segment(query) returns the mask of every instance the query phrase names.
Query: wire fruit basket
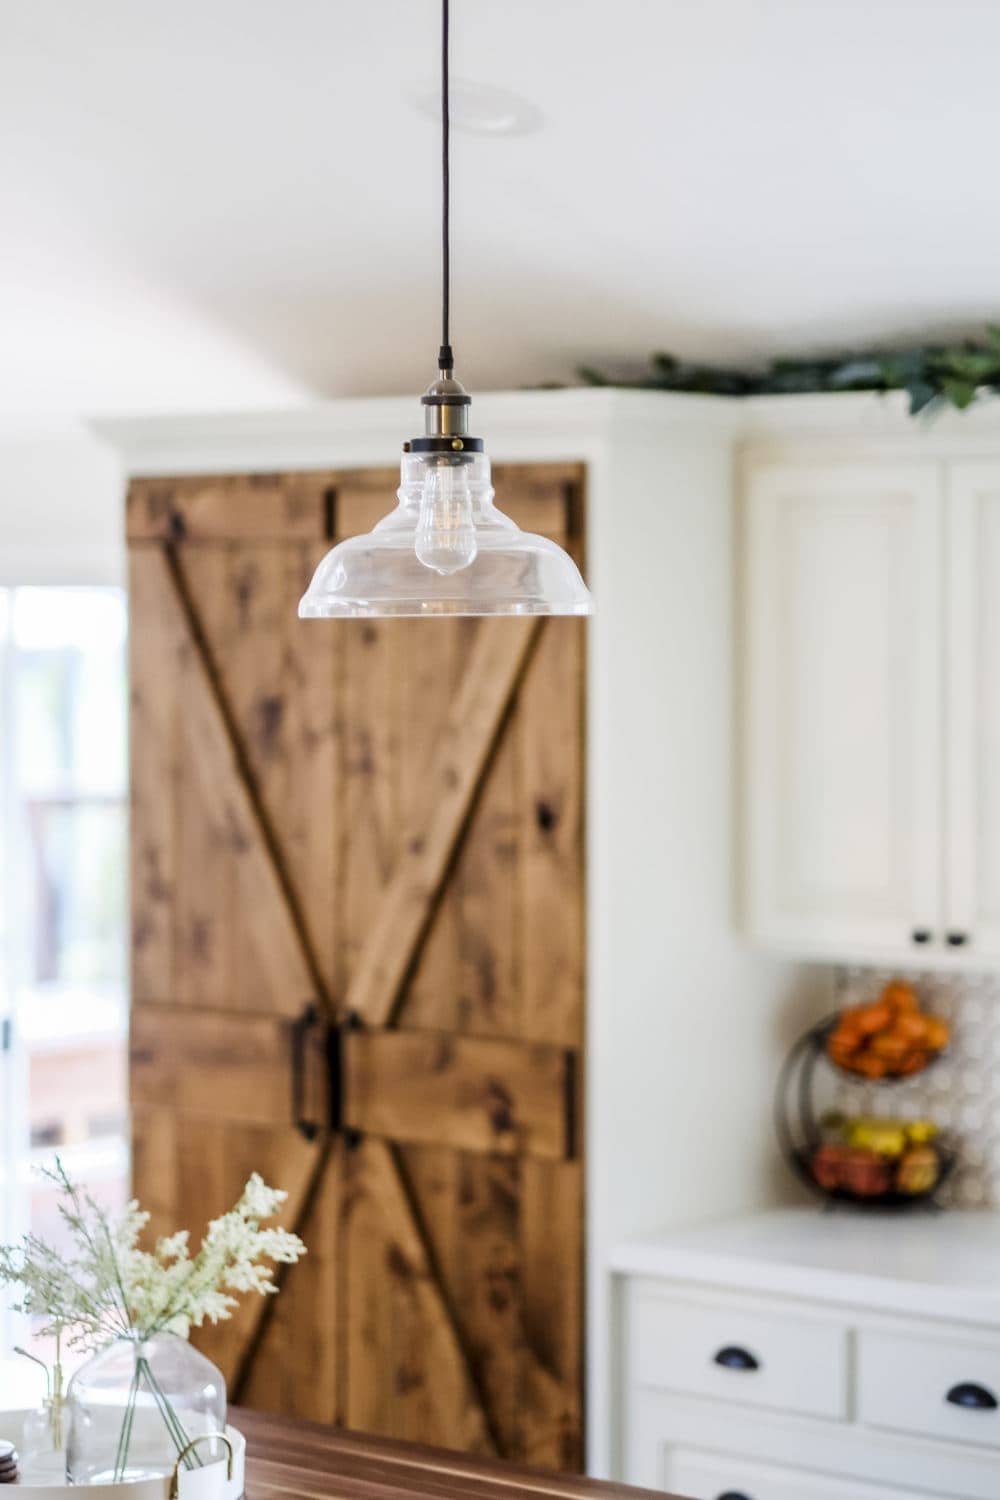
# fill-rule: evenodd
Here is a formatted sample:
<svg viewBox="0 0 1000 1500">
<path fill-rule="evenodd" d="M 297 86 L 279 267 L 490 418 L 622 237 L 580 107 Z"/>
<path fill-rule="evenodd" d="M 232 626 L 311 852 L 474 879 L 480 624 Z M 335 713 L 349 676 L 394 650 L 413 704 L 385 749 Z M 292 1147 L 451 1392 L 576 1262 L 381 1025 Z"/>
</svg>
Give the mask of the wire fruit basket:
<svg viewBox="0 0 1000 1500">
<path fill-rule="evenodd" d="M 802 1035 L 791 1049 L 780 1071 L 775 1098 L 775 1128 L 782 1153 L 795 1176 L 828 1205 L 847 1204 L 867 1208 L 906 1210 L 920 1205 L 935 1206 L 938 1192 L 954 1168 L 958 1156 L 952 1146 L 928 1120 L 913 1121 L 846 1115 L 842 1110 L 823 1110 L 818 1103 L 819 1081 L 824 1069 L 841 1078 L 846 1074 L 829 1055 L 829 1042 L 842 1018 L 838 1012 L 825 1018 Z M 887 1088 L 901 1081 L 897 1076 L 869 1080 Z M 930 1067 L 940 1052 L 926 1062 Z"/>
</svg>

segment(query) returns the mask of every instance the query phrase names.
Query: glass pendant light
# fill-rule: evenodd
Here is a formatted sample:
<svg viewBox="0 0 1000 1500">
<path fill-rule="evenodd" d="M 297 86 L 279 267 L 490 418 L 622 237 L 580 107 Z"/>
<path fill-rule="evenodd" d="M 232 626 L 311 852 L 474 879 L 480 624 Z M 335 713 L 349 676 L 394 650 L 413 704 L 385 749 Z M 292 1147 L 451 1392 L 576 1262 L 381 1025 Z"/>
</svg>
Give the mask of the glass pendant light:
<svg viewBox="0 0 1000 1500">
<path fill-rule="evenodd" d="M 592 598 L 572 558 L 549 539 L 523 531 L 494 505 L 489 462 L 481 440 L 469 433 L 470 397 L 454 376 L 454 360 L 450 342 L 450 225 L 449 0 L 442 0 L 442 342 L 438 358 L 438 376 L 422 397 L 425 433 L 404 444 L 397 506 L 367 534 L 343 540 L 323 558 L 298 608 L 301 618 L 344 618 L 401 616 L 586 615 L 592 612 Z"/>
</svg>

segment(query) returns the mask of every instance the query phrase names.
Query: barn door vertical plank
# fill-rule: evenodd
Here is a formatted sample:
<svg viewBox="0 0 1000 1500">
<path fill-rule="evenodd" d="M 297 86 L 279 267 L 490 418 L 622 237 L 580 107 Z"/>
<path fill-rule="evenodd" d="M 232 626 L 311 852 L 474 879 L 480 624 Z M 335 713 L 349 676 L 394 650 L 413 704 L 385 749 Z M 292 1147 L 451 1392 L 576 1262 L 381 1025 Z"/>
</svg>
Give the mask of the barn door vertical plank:
<svg viewBox="0 0 1000 1500">
<path fill-rule="evenodd" d="M 582 1230 L 583 1182 L 581 1162 L 552 1163 L 525 1159 L 521 1163 L 520 1264 L 524 1338 L 526 1348 L 522 1402 L 522 1440 L 519 1451 L 526 1462 L 573 1472 L 583 1467 L 583 1251 Z"/>
<path fill-rule="evenodd" d="M 159 1000 L 174 993 L 176 980 L 174 907 L 180 855 L 176 834 L 176 801 L 179 772 L 177 730 L 180 661 L 184 638 L 175 621 L 158 611 L 154 592 L 146 585 L 151 563 L 156 566 L 155 547 L 132 546 L 129 559 L 130 744 L 131 912 L 131 995 L 133 1004 Z"/>
<path fill-rule="evenodd" d="M 342 812 L 338 850 L 338 903 L 342 922 L 335 990 L 341 999 L 348 994 L 367 936 L 373 911 L 378 908 L 395 860 L 399 826 L 398 780 L 400 755 L 405 753 L 395 712 L 395 696 L 398 666 L 399 621 L 348 621 L 336 623 L 343 662 L 340 709 L 343 725 L 342 754 Z"/>
<path fill-rule="evenodd" d="M 244 1367 L 245 1375 L 233 1398 L 254 1409 L 285 1413 L 328 1424 L 342 1422 L 341 1363 L 336 1354 L 343 1337 L 338 1286 L 343 1273 L 341 1229 L 344 1148 L 341 1140 L 332 1141 L 310 1198 L 297 1227 L 307 1246 L 307 1255 L 287 1277 L 280 1295 L 274 1300 L 261 1335 Z"/>
<path fill-rule="evenodd" d="M 523 815 L 520 878 L 523 976 L 519 1035 L 578 1047 L 582 1041 L 584 977 L 583 790 L 583 623 L 575 619 L 551 619 L 548 623 L 520 695 L 518 721 Z"/>
<path fill-rule="evenodd" d="M 150 1217 L 148 1236 L 154 1241 L 175 1231 L 181 1221 L 181 1207 L 176 1116 L 171 1110 L 141 1106 L 133 1102 L 130 1112 L 131 1138 L 131 1161 L 133 1188 Z"/>
<path fill-rule="evenodd" d="M 476 620 L 442 620 L 428 623 L 432 635 L 411 631 L 401 639 L 404 667 L 397 678 L 397 712 L 404 746 L 399 769 L 400 816 L 405 826 L 413 826 L 427 797 L 427 771 L 438 730 L 446 720 L 479 626 Z M 435 915 L 398 1008 L 400 1025 L 450 1029 L 459 1025 L 460 998 L 459 979 L 458 895 L 454 879 L 442 888 Z"/>
<path fill-rule="evenodd" d="M 492 1036 L 516 1034 L 520 1015 L 521 971 L 518 930 L 519 914 L 515 873 L 519 862 L 518 759 L 513 727 L 519 714 L 519 695 L 510 708 L 510 718 L 483 773 L 471 821 L 450 882 L 457 911 L 459 1029 Z M 534 655 L 520 687 L 522 693 L 533 672 Z M 535 656 L 549 624 L 542 622 Z"/>
<path fill-rule="evenodd" d="M 281 864 L 327 991 L 331 986 L 337 905 L 334 895 L 338 763 L 335 748 L 335 637 L 296 619 L 294 602 L 307 580 L 315 549 L 303 544 L 281 546 L 242 543 L 225 547 L 223 572 L 212 591 L 207 548 L 193 549 L 186 571 L 191 594 L 202 617 L 224 695 L 269 826 L 279 843 Z M 235 955 L 237 985 L 254 986 L 256 957 L 244 944 Z"/>
<path fill-rule="evenodd" d="M 566 1099 L 567 1153 L 576 1159 L 558 1163 L 523 1160 L 521 1178 L 520 1254 L 525 1346 L 522 1439 L 521 1452 L 527 1461 L 571 1471 L 583 1466 L 582 1360 L 583 1336 L 583 1284 L 582 1069 L 584 962 L 583 817 L 584 802 L 584 626 L 578 619 L 551 619 L 519 699 L 517 737 L 522 790 L 522 826 L 520 871 L 522 984 L 519 1035 L 566 1045 L 571 1058 Z"/>
<path fill-rule="evenodd" d="M 206 793 L 191 756 L 182 750 L 177 806 L 182 876 L 176 891 L 177 931 L 176 943 L 177 991 L 158 998 L 195 1007 L 216 1005 L 235 988 L 241 927 L 233 859 L 221 830 L 204 805 Z M 225 617 L 224 590 L 228 550 L 219 545 L 192 550 L 189 565 L 196 578 L 199 622 L 211 640 L 219 636 Z M 178 699 L 183 720 L 185 706 L 197 690 L 196 678 L 206 670 L 200 651 L 189 634 L 184 643 Z"/>
<path fill-rule="evenodd" d="M 496 1451 L 493 1436 L 440 1282 L 390 1148 L 383 1142 L 365 1139 L 349 1157 L 345 1228 L 347 1330 L 347 1385 L 345 1403 L 347 1426 L 484 1453 Z"/>
<path fill-rule="evenodd" d="M 521 1204 L 521 1162 L 513 1157 L 476 1156 L 441 1147 L 413 1147 L 403 1151 L 407 1179 L 413 1189 L 454 1314 L 479 1390 L 483 1393 L 502 1454 L 521 1454 L 524 1389 L 520 1226 Z"/>
</svg>

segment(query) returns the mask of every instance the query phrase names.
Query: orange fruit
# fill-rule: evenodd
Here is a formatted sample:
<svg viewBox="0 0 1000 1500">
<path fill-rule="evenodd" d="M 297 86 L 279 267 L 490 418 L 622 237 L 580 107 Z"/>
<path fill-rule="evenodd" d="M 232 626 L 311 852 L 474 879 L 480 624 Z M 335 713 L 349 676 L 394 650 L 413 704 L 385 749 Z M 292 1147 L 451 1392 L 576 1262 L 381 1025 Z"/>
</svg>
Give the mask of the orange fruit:
<svg viewBox="0 0 1000 1500">
<path fill-rule="evenodd" d="M 858 1027 L 863 1036 L 870 1036 L 885 1029 L 891 1024 L 893 1017 L 889 1006 L 882 1002 L 875 1002 L 865 1007 L 858 1019 Z"/>
<path fill-rule="evenodd" d="M 929 1049 L 934 1052 L 938 1052 L 947 1047 L 950 1037 L 950 1028 L 944 1020 L 936 1017 L 927 1017 L 926 1042 Z"/>
<path fill-rule="evenodd" d="M 888 1030 L 878 1034 L 871 1039 L 870 1048 L 872 1054 L 884 1060 L 892 1070 L 904 1059 L 910 1049 L 910 1041 L 895 1030 Z"/>
<path fill-rule="evenodd" d="M 924 1044 L 927 1039 L 929 1018 L 919 1013 L 899 1015 L 896 1020 L 896 1029 L 900 1035 L 905 1037 L 913 1044 Z"/>
<path fill-rule="evenodd" d="M 906 982 L 897 980 L 887 984 L 882 995 L 882 999 L 896 1014 L 916 1012 L 919 1008 L 918 996 L 912 986 Z"/>
</svg>

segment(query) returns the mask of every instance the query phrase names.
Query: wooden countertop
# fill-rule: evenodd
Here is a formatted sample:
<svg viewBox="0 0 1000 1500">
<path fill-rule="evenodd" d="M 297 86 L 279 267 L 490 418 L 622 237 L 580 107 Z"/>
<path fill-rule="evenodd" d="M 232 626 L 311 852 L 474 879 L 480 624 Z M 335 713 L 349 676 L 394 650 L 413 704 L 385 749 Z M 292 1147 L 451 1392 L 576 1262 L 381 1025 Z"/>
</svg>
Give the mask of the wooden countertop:
<svg viewBox="0 0 1000 1500">
<path fill-rule="evenodd" d="M 608 1500 L 620 1496 L 627 1500 L 664 1499 L 656 1492 L 525 1467 L 491 1459 L 473 1458 L 453 1452 L 346 1432 L 336 1428 L 235 1408 L 228 1419 L 247 1437 L 247 1500 L 519 1500 L 523 1497 L 548 1496 L 561 1500 Z"/>
</svg>

